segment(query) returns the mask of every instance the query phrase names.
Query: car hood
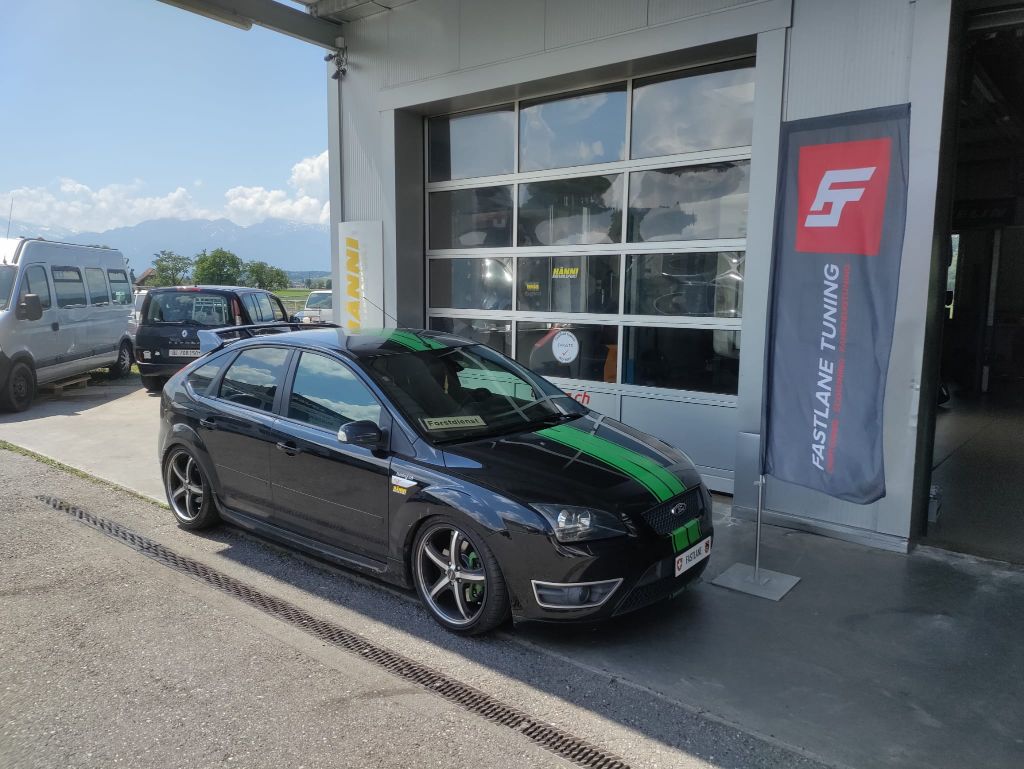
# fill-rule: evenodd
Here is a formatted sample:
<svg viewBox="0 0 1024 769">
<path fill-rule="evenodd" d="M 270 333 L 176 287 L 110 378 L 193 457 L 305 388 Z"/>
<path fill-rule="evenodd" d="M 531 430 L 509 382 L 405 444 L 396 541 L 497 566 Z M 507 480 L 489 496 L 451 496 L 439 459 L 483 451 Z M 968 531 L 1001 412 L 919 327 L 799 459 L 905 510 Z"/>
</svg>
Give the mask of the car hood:
<svg viewBox="0 0 1024 769">
<path fill-rule="evenodd" d="M 445 463 L 453 474 L 525 504 L 542 503 L 585 505 L 632 516 L 643 512 L 700 484 L 700 477 L 692 463 L 683 453 L 654 437 L 638 431 L 612 419 L 591 412 L 585 416 L 554 426 L 445 447 Z"/>
</svg>

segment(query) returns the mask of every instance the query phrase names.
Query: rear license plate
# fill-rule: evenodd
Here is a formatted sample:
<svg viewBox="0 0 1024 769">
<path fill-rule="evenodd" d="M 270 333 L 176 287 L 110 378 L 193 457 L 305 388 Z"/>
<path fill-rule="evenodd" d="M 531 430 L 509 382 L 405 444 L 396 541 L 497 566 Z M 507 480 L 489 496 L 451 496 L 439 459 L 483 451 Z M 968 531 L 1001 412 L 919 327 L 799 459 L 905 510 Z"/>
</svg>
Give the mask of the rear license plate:
<svg viewBox="0 0 1024 769">
<path fill-rule="evenodd" d="M 168 353 L 168 357 L 180 357 L 195 358 L 201 356 L 201 351 L 198 349 L 170 349 Z"/>
<path fill-rule="evenodd" d="M 678 576 L 709 556 L 711 551 L 712 542 L 711 538 L 708 538 L 675 557 L 675 576 Z"/>
</svg>

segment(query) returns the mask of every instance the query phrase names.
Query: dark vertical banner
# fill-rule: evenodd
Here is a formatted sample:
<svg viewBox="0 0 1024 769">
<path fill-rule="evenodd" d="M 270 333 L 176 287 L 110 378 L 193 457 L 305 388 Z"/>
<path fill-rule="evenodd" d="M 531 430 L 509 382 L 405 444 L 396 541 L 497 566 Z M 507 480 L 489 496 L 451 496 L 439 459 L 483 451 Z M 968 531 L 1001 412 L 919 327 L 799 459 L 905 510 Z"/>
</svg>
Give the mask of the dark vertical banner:
<svg viewBox="0 0 1024 769">
<path fill-rule="evenodd" d="M 782 130 L 780 181 L 773 263 L 762 469 L 771 476 L 853 502 L 868 503 L 885 496 L 882 408 L 893 333 L 907 206 L 908 172 L 909 104 L 786 123 Z"/>
</svg>

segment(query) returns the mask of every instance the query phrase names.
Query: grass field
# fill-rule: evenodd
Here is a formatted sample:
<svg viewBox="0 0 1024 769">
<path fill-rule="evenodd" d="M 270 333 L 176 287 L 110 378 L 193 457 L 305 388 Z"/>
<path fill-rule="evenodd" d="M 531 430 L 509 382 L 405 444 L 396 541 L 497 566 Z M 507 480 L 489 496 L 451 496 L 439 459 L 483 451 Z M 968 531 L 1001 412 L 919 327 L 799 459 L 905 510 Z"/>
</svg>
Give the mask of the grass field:
<svg viewBox="0 0 1024 769">
<path fill-rule="evenodd" d="M 310 291 L 309 289 L 301 288 L 290 288 L 288 289 L 280 290 L 273 292 L 283 300 L 301 300 L 304 305 Z"/>
</svg>

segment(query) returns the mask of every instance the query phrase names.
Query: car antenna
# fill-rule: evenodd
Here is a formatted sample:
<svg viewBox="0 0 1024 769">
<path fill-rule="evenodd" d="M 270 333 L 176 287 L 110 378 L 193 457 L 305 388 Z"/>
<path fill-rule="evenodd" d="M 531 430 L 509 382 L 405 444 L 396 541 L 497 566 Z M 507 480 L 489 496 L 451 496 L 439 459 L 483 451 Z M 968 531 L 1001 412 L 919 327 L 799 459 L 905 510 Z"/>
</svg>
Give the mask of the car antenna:
<svg viewBox="0 0 1024 769">
<path fill-rule="evenodd" d="M 395 321 L 397 326 L 401 327 L 401 325 L 396 317 L 393 316 L 381 307 L 377 305 L 366 297 L 365 294 L 362 297 L 365 301 L 373 307 L 381 312 L 388 318 Z"/>
</svg>

